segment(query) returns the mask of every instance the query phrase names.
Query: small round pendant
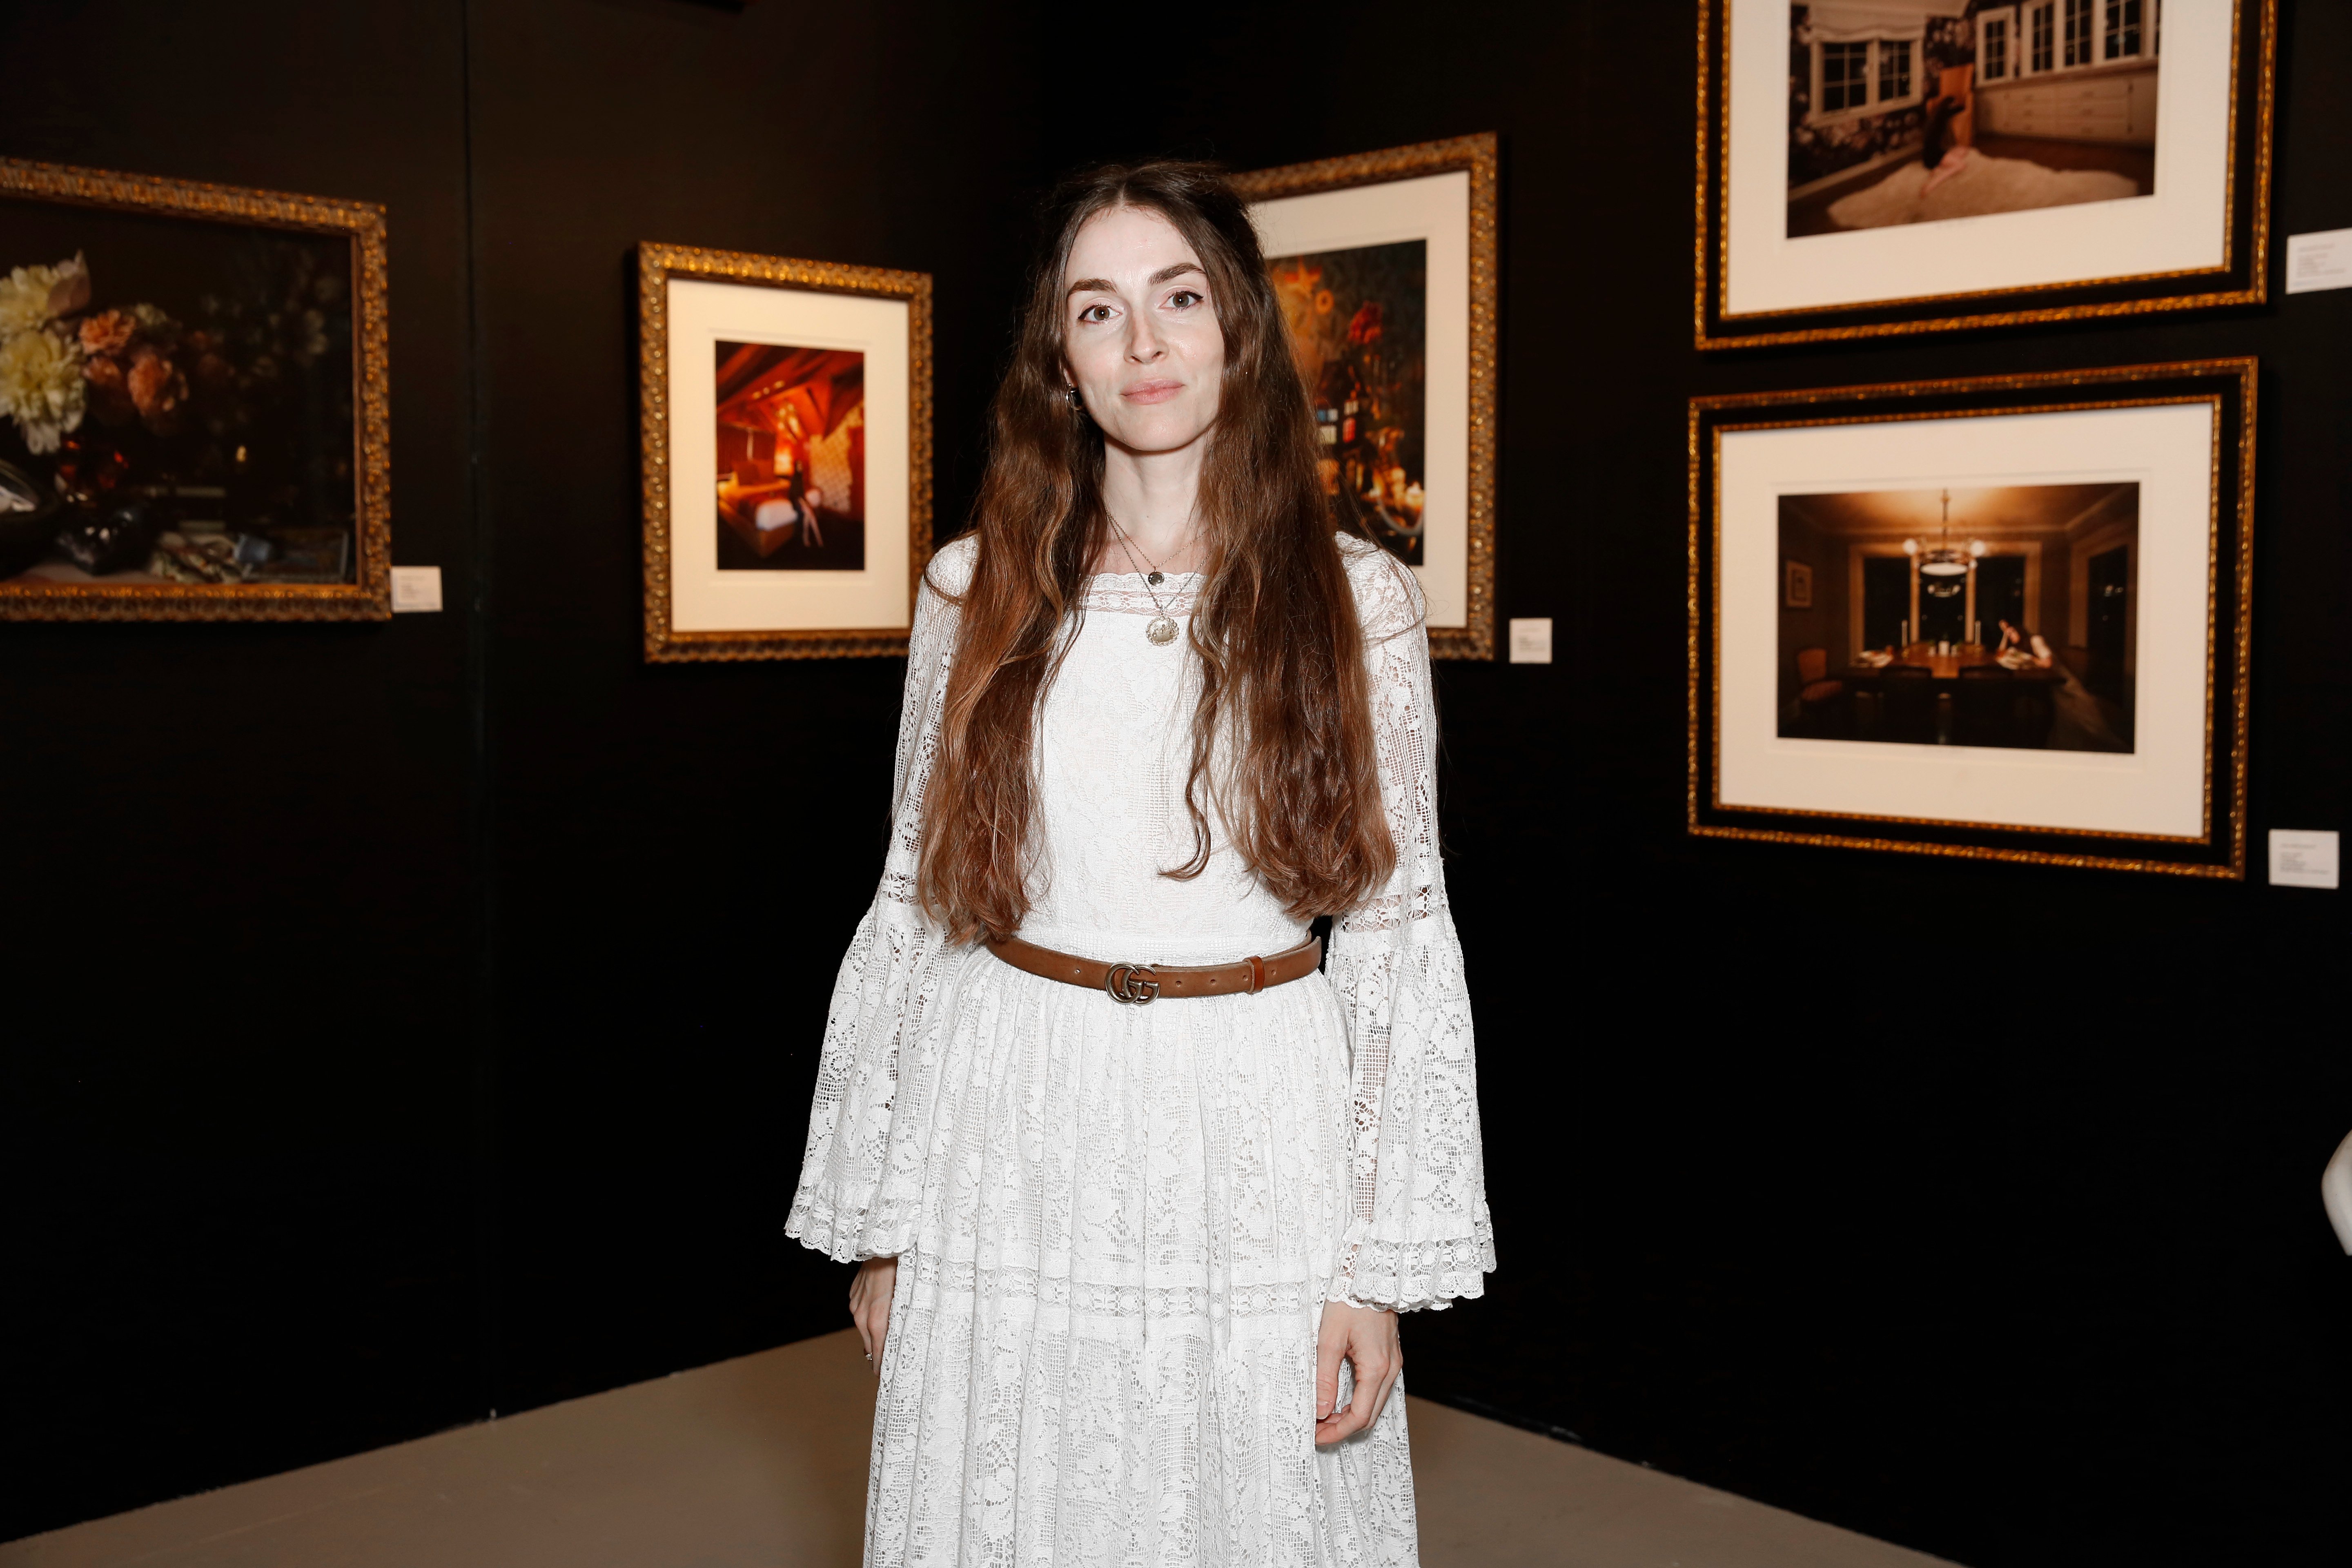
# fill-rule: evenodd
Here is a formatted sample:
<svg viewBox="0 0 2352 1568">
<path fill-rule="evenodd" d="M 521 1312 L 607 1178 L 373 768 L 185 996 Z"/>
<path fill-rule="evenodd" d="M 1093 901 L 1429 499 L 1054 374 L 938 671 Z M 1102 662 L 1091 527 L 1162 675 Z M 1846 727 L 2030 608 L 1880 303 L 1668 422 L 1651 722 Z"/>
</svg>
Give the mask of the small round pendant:
<svg viewBox="0 0 2352 1568">
<path fill-rule="evenodd" d="M 1164 573 L 1155 570 L 1147 574 L 1147 583 L 1152 586 L 1159 586 L 1164 580 Z"/>
<path fill-rule="evenodd" d="M 1152 620 L 1147 626 L 1147 635 L 1151 644 L 1163 646 L 1174 640 L 1179 629 L 1176 623 L 1171 618 L 1163 615 Z"/>
</svg>

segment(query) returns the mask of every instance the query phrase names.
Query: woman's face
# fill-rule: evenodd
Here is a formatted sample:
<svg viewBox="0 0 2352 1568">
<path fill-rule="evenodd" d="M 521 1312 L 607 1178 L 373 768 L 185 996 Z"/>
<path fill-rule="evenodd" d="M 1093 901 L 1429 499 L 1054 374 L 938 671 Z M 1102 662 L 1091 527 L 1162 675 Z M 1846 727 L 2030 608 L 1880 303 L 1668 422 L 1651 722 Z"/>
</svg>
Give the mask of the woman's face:
<svg viewBox="0 0 2352 1568">
<path fill-rule="evenodd" d="M 1091 416 L 1110 441 L 1139 454 L 1178 450 L 1196 441 L 1213 426 L 1218 411 L 1225 348 L 1207 275 L 1192 247 L 1154 210 L 1122 206 L 1099 214 L 1080 228 L 1064 274 L 1063 323 L 1066 368 Z"/>
</svg>

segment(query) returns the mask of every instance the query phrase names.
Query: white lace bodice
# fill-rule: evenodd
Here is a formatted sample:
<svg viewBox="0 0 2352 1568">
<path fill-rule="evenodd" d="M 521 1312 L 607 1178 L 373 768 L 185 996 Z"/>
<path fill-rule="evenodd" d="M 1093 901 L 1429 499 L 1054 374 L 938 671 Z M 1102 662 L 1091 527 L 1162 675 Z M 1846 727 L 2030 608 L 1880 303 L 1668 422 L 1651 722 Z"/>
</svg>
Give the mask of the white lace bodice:
<svg viewBox="0 0 2352 1568">
<path fill-rule="evenodd" d="M 1192 827 L 1183 797 L 1192 751 L 1192 719 L 1199 696 L 1199 665 L 1182 637 L 1162 647 L 1150 643 L 1145 628 L 1161 608 L 1183 625 L 1193 611 L 1202 581 L 1197 574 L 1174 575 L 1152 590 L 1138 574 L 1091 578 L 1080 627 L 1043 706 L 1039 727 L 1038 851 L 1024 937 L 1041 945 L 1111 962 L 1214 963 L 1284 950 L 1304 940 L 1307 927 L 1286 916 L 1225 844 L 1212 809 L 1213 854 L 1199 877 L 1179 880 L 1160 874 L 1185 864 L 1193 853 Z"/>
<path fill-rule="evenodd" d="M 1493 1247 L 1484 1192 L 1470 1008 L 1438 852 L 1434 777 L 1435 722 L 1421 595 L 1408 573 L 1371 544 L 1342 539 L 1365 636 L 1383 800 L 1398 853 L 1395 871 L 1377 897 L 1337 921 L 1326 970 L 1346 1020 L 1351 1056 L 1353 1218 L 1328 1288 L 1333 1297 L 1412 1308 L 1481 1293 Z M 1292 946 L 1307 931 L 1264 890 L 1218 835 L 1208 870 L 1189 881 L 1159 875 L 1190 858 L 1192 834 L 1183 800 L 1198 673 L 1186 638 L 1155 647 L 1143 629 L 1157 609 L 1139 575 L 1108 574 L 1090 581 L 1085 617 L 1041 713 L 1038 806 L 1040 835 L 1025 938 L 1109 962 L 1217 963 Z M 882 884 L 845 961 L 829 1017 L 803 1173 L 787 1232 L 841 1259 L 902 1252 L 923 1175 L 923 1133 L 893 1115 L 907 1084 L 934 1069 L 940 1023 L 933 1004 L 964 952 L 949 949 L 914 900 L 921 816 L 955 639 L 955 596 L 969 582 L 976 544 L 966 537 L 939 552 L 919 600 L 902 717 L 892 843 Z M 1191 613 L 1200 581 L 1172 575 L 1157 597 L 1180 622 Z"/>
</svg>

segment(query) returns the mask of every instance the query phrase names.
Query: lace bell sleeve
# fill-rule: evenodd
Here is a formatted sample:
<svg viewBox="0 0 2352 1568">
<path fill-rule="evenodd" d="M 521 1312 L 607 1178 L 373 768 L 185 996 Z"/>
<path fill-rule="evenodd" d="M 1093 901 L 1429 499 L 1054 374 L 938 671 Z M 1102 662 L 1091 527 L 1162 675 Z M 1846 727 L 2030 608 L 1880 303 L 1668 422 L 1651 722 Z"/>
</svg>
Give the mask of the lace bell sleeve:
<svg viewBox="0 0 2352 1568">
<path fill-rule="evenodd" d="M 1328 1298 L 1395 1309 L 1434 1308 L 1484 1294 L 1484 1274 L 1495 1267 L 1491 1221 L 1485 1195 L 1472 1016 L 1461 950 L 1448 907 L 1438 841 L 1434 769 L 1437 733 L 1423 606 L 1417 583 L 1375 547 L 1357 545 L 1349 561 L 1362 621 L 1382 798 L 1396 849 L 1396 869 L 1376 897 L 1335 921 L 1327 970 L 1340 1001 L 1351 1047 L 1352 1213 Z"/>
<path fill-rule="evenodd" d="M 906 1247 L 911 1205 L 909 1174 L 912 1114 L 900 1118 L 903 1080 L 918 1077 L 927 1016 L 951 963 L 969 950 L 948 947 L 943 931 L 924 915 L 916 892 L 916 872 L 921 847 L 923 799 L 937 746 L 959 612 L 933 585 L 959 594 L 970 572 L 970 548 L 959 541 L 940 552 L 918 594 L 901 711 L 889 847 L 878 891 L 852 936 L 830 999 L 803 1164 L 785 1233 L 841 1262 L 898 1254 Z"/>
</svg>

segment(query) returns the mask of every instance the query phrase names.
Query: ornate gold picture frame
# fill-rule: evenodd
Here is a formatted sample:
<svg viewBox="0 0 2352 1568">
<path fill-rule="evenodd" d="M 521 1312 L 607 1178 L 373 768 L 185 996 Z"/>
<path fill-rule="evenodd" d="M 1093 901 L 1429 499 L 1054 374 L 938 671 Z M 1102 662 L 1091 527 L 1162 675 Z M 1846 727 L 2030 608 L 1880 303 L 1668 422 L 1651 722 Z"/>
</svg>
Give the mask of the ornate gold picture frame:
<svg viewBox="0 0 2352 1568">
<path fill-rule="evenodd" d="M 1372 536 L 1413 568 L 1428 601 L 1430 649 L 1435 658 L 1495 658 L 1494 554 L 1497 313 L 1497 140 L 1490 133 L 1236 174 L 1234 184 L 1251 202 L 1309 384 L 1333 492 L 1352 501 Z"/>
<path fill-rule="evenodd" d="M 1687 826 L 1697 837 L 2231 879 L 2244 876 L 2256 363 L 2241 359 L 1698 398 L 1689 405 Z M 1790 561 L 1812 567 L 1813 591 L 1795 605 L 1783 592 Z"/>
<path fill-rule="evenodd" d="M 389 460 L 385 217 L 375 204 L 0 159 L 0 620 L 373 620 L 390 616 Z"/>
<path fill-rule="evenodd" d="M 930 552 L 932 430 L 931 279 L 927 274 L 646 243 L 638 251 L 646 658 L 653 662 L 901 655 L 907 652 L 917 589 Z"/>
<path fill-rule="evenodd" d="M 2267 297 L 2277 0 L 1905 0 L 1899 5 L 1701 0 L 1698 16 L 1694 333 L 1699 349 L 1812 342 L 2263 303 Z"/>
</svg>

